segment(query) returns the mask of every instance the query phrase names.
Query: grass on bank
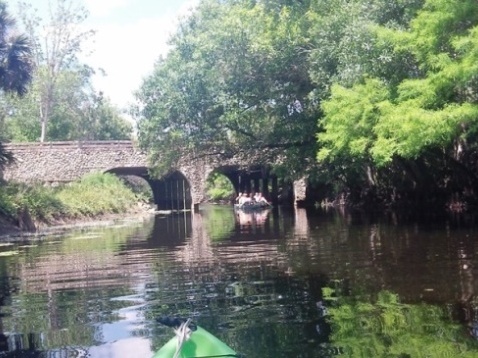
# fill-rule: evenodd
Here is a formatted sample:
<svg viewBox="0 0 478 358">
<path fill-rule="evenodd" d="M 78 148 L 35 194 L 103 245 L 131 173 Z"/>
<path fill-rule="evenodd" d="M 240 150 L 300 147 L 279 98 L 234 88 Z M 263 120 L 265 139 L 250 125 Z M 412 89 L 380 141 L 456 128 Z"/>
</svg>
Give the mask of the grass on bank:
<svg viewBox="0 0 478 358">
<path fill-rule="evenodd" d="M 27 209 L 33 220 L 37 221 L 48 222 L 55 219 L 90 217 L 110 213 L 128 212 L 140 199 L 119 178 L 112 174 L 94 173 L 86 176 L 77 181 L 57 187 L 48 187 L 38 184 L 30 186 L 25 184 L 11 183 L 0 185 L 0 215 L 15 219 L 20 211 Z"/>
</svg>

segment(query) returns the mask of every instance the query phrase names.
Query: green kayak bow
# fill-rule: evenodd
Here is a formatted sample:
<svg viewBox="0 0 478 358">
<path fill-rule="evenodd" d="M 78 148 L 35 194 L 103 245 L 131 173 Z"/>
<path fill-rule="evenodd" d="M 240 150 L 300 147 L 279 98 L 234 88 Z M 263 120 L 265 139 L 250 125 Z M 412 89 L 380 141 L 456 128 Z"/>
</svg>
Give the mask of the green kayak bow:
<svg viewBox="0 0 478 358">
<path fill-rule="evenodd" d="M 234 357 L 240 357 L 236 352 L 223 342 L 206 330 L 187 321 L 167 318 L 165 324 L 164 319 L 160 319 L 160 322 L 167 325 L 175 328 L 176 335 L 171 339 L 157 351 L 153 358 L 183 358 Z M 177 322 L 181 322 L 178 326 Z"/>
</svg>

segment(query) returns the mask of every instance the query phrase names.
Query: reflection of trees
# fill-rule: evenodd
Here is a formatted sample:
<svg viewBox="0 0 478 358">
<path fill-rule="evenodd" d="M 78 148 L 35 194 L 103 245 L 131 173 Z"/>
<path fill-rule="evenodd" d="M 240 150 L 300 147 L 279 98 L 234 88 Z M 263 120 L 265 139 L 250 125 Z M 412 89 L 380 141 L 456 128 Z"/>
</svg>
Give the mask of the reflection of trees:
<svg viewBox="0 0 478 358">
<path fill-rule="evenodd" d="M 383 288 L 392 289 L 408 302 L 424 301 L 437 303 L 470 302 L 478 295 L 478 283 L 476 255 L 478 247 L 471 228 L 454 227 L 447 221 L 428 223 L 406 223 L 398 225 L 392 220 L 388 221 L 355 216 L 350 214 L 339 215 L 335 213 L 329 217 L 322 212 L 307 215 L 310 230 L 308 235 L 295 235 L 280 243 L 288 258 L 291 272 L 298 273 L 312 271 L 327 272 L 330 277 L 345 278 L 353 285 L 369 292 L 377 292 Z"/>
<path fill-rule="evenodd" d="M 6 260 L 0 260 L 0 309 L 5 306 L 10 299 L 11 294 L 13 289 L 6 265 Z M 3 321 L 3 314 L 0 310 L 0 353 L 8 350 L 8 336 L 5 335 L 5 331 Z"/>
<path fill-rule="evenodd" d="M 286 356 L 283 352 L 304 344 L 316 353 L 319 348 L 315 324 L 310 322 L 318 295 L 313 283 L 319 281 L 317 273 L 324 272 L 330 277 L 343 279 L 350 287 L 368 294 L 376 294 L 383 289 L 393 289 L 406 302 L 437 302 L 441 304 L 453 302 L 469 302 L 474 299 L 477 286 L 474 254 L 477 245 L 466 230 L 445 231 L 438 228 L 415 224 L 398 226 L 393 222 L 363 219 L 350 214 L 334 215 L 332 220 L 324 214 L 300 211 L 291 216 L 276 217 L 272 211 L 261 231 L 241 230 L 238 224 L 232 232 L 228 227 L 213 232 L 206 228 L 222 222 L 229 222 L 225 218 L 210 220 L 207 213 L 192 214 L 189 231 L 182 230 L 166 251 L 162 250 L 155 263 L 156 283 L 152 286 L 151 299 L 159 302 L 151 307 L 150 316 L 172 313 L 197 316 L 200 322 L 236 348 L 255 346 L 266 347 L 277 346 L 277 356 Z M 437 327 L 447 319 L 439 308 L 434 306 L 397 304 L 399 317 L 404 315 L 410 325 L 415 321 L 406 312 L 410 311 L 425 322 L 427 314 L 433 315 L 431 335 L 440 334 Z M 438 344 L 431 338 L 425 338 L 427 328 L 417 329 L 403 339 L 414 339 L 418 336 L 433 347 Z M 156 348 L 170 335 L 170 331 L 153 326 Z M 451 332 L 460 332 L 460 328 L 449 322 L 442 325 Z M 252 282 L 272 282 L 272 286 L 251 285 Z M 211 232 L 218 237 L 224 235 L 223 240 L 211 240 Z M 468 314 L 467 322 L 476 318 L 476 314 Z M 222 326 L 228 327 L 227 331 L 217 331 Z M 244 352 L 256 357 L 259 352 Z M 397 327 L 396 337 L 402 338 Z M 469 305 L 465 308 L 470 312 L 473 308 Z M 408 326 L 399 326 L 406 331 Z"/>
<path fill-rule="evenodd" d="M 209 217 L 209 211 L 201 214 L 192 214 L 192 232 L 188 237 L 176 240 L 175 246 L 166 252 L 161 249 L 154 266 L 156 283 L 148 288 L 148 298 L 152 304 L 146 307 L 148 317 L 164 315 L 181 315 L 196 318 L 198 322 L 247 356 L 253 357 L 277 353 L 277 357 L 285 356 L 285 352 L 291 352 L 291 357 L 304 342 L 304 331 L 315 308 L 315 300 L 320 292 L 317 282 L 325 282 L 318 274 L 295 277 L 285 274 L 288 270 L 287 253 L 282 251 L 280 237 L 284 237 L 291 229 L 290 222 L 285 223 L 271 217 L 261 230 L 244 232 L 238 225 L 232 227 L 232 232 L 228 225 L 217 232 L 208 228 L 223 223 L 229 223 L 231 209 L 223 215 L 218 208 L 216 213 Z M 171 330 L 152 324 L 153 346 L 155 350 L 171 337 Z M 229 235 L 220 240 L 212 240 L 211 235 Z M 254 351 L 248 351 L 254 346 Z"/>
<path fill-rule="evenodd" d="M 141 235 L 134 226 L 120 229 L 104 229 L 95 233 L 75 233 L 70 237 L 57 241 L 46 239 L 18 250 L 19 254 L 8 258 L 10 261 L 8 267 L 3 266 L 5 259 L 0 260 L 0 299 L 0 332 L 11 332 L 0 340 L 0 350 L 8 352 L 6 356 L 82 356 L 84 350 L 101 340 L 102 324 L 118 320 L 115 310 L 122 307 L 125 303 L 109 300 L 110 297 L 127 295 L 133 293 L 128 287 L 138 280 L 137 273 L 142 271 L 143 261 L 133 265 L 125 265 L 135 253 L 131 251 L 130 256 L 121 256 L 117 254 L 130 235 Z M 18 277 L 18 283 L 16 291 L 11 286 L 11 277 Z"/>
<path fill-rule="evenodd" d="M 234 212 L 231 210 L 224 210 L 224 208 L 220 206 L 212 205 L 208 205 L 205 210 L 204 220 L 203 221 L 204 225 L 204 229 L 212 241 L 218 241 L 223 240 L 229 237 L 235 228 L 235 223 Z"/>
<path fill-rule="evenodd" d="M 180 263 L 169 262 L 169 266 L 160 269 L 155 287 L 151 287 L 150 298 L 154 304 L 147 306 L 148 316 L 173 315 L 192 317 L 200 324 L 239 351 L 249 357 L 274 356 L 278 357 L 295 356 L 306 339 L 305 331 L 314 312 L 316 289 L 313 282 L 320 281 L 320 277 L 306 277 L 294 278 L 281 274 L 285 267 L 277 267 L 275 261 L 265 262 L 251 254 L 244 254 L 238 266 L 226 262 L 220 265 L 209 262 L 192 264 L 183 267 Z M 153 334 L 153 346 L 156 350 L 170 338 L 171 330 L 158 326 L 152 326 Z M 314 347 L 304 348 L 314 352 Z"/>
<path fill-rule="evenodd" d="M 462 326 L 452 323 L 444 310 L 436 306 L 424 304 L 403 304 L 399 302 L 398 295 L 382 290 L 374 301 L 369 301 L 365 297 L 357 300 L 353 298 L 339 297 L 333 306 L 328 308 L 329 320 L 332 326 L 332 332 L 330 339 L 333 345 L 341 348 L 348 356 L 357 357 L 476 357 L 478 343 L 466 337 Z"/>
<path fill-rule="evenodd" d="M 442 334 L 439 328 L 442 323 L 446 340 L 455 338 L 450 332 L 460 332 L 460 328 L 448 322 L 440 310 L 433 306 L 392 303 L 393 295 L 381 294 L 370 303 L 365 297 L 374 296 L 383 289 L 394 290 L 404 302 L 452 303 L 463 302 L 456 310 L 468 310 L 467 323 L 476 319 L 476 279 L 475 239 L 465 231 L 437 231 L 414 225 L 396 226 L 387 222 L 361 222 L 359 226 L 351 216 L 334 216 L 333 220 L 316 212 L 312 213 L 301 210 L 282 217 L 273 209 L 259 230 L 240 230 L 231 207 L 224 213 L 219 212 L 210 217 L 209 212 L 191 213 L 157 218 L 142 229 L 120 228 L 104 233 L 83 233 L 57 241 L 38 242 L 37 246 L 17 250 L 20 254 L 0 260 L 0 277 L 10 277 L 4 282 L 0 282 L 0 295 L 5 296 L 1 313 L 5 331 L 19 333 L 8 336 L 10 346 L 15 339 L 24 348 L 38 343 L 52 352 L 59 347 L 89 346 L 102 340 L 102 323 L 122 320 L 117 311 L 126 303 L 108 299 L 141 291 L 140 296 L 149 303 L 137 315 L 145 315 L 147 328 L 131 333 L 153 338 L 155 349 L 171 337 L 171 330 L 156 326 L 152 317 L 163 314 L 175 314 L 195 317 L 198 322 L 247 356 L 296 356 L 297 352 L 303 352 L 303 357 L 329 356 L 346 348 L 367 344 L 378 352 L 392 345 L 401 349 L 393 339 L 418 339 L 433 347 L 437 344 L 432 338 L 424 338 L 428 328 L 431 336 Z M 316 303 L 322 299 L 322 289 L 329 277 L 343 279 L 344 291 L 354 290 L 360 301 L 347 300 L 341 296 L 332 309 L 343 309 L 336 315 L 344 327 L 335 327 L 332 333 L 338 348 L 327 345 L 326 334 L 319 335 L 316 328 L 324 322 L 319 320 Z M 423 329 L 415 328 L 407 335 L 408 326 L 402 324 L 403 319 Z M 384 323 L 396 319 L 400 323 L 395 330 Z M 345 316 L 346 312 L 365 317 L 361 328 L 359 318 Z M 358 335 L 348 337 L 348 326 L 358 330 Z M 431 315 L 432 326 L 427 327 L 426 315 Z M 375 337 L 373 343 L 366 342 L 367 337 Z M 390 348 L 387 352 L 393 357 L 396 352 Z"/>
</svg>

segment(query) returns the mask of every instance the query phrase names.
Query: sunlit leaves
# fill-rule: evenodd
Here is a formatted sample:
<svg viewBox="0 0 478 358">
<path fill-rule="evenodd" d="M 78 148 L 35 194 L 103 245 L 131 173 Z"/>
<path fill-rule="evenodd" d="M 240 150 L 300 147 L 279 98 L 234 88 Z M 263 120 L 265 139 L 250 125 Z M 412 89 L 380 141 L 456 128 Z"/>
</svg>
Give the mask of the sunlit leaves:
<svg viewBox="0 0 478 358">
<path fill-rule="evenodd" d="M 324 117 L 322 121 L 323 130 L 318 137 L 320 142 L 323 146 L 318 155 L 318 160 L 333 160 L 334 156 L 339 154 L 363 159 L 368 155 L 368 151 L 373 144 L 374 136 L 373 129 L 380 117 L 380 108 L 382 104 L 387 98 L 387 90 L 383 84 L 378 81 L 367 81 L 364 85 L 360 85 L 351 90 L 338 86 L 332 87 L 332 95 L 330 100 L 323 103 Z"/>
<path fill-rule="evenodd" d="M 331 94 L 321 105 L 325 116 L 319 120 L 319 127 L 322 131 L 318 136 L 320 148 L 318 155 L 319 161 L 340 169 L 350 177 L 356 177 L 357 166 L 369 170 L 370 166 L 399 178 L 406 172 L 409 177 L 434 178 L 434 183 L 443 191 L 459 187 L 464 180 L 459 176 L 466 172 L 466 181 L 474 183 L 476 176 L 474 153 L 477 134 L 478 102 L 477 79 L 478 61 L 477 20 L 478 8 L 475 1 L 452 1 L 428 0 L 408 27 L 396 27 L 377 26 L 377 21 L 367 28 L 372 37 L 371 51 L 382 60 L 370 62 L 375 66 L 363 67 L 362 73 L 351 83 L 343 80 L 340 76 L 344 68 L 341 61 L 337 61 L 335 81 L 339 81 L 343 87 L 333 86 Z M 345 41 L 344 26 L 339 24 L 342 31 L 338 41 Z M 353 14 L 358 18 L 370 18 L 356 10 Z M 361 54 L 358 63 L 363 63 L 368 54 Z M 471 169 L 466 171 L 456 171 L 460 166 Z M 444 168 L 440 175 L 437 168 Z M 445 172 L 448 178 L 440 178 Z"/>
<path fill-rule="evenodd" d="M 455 59 L 455 53 L 451 41 L 456 36 L 461 36 L 466 35 L 471 28 L 476 25 L 476 20 L 478 16 L 478 8 L 475 1 L 458 1 L 436 0 L 428 0 L 424 8 L 412 22 L 412 29 L 413 39 L 410 44 L 410 48 L 424 68 L 433 68 L 436 64 L 436 56 L 443 53 Z"/>
<path fill-rule="evenodd" d="M 399 99 L 403 100 L 395 104 L 391 99 L 386 87 L 377 80 L 369 80 L 363 85 L 357 85 L 352 90 L 337 86 L 333 88 L 331 99 L 323 103 L 324 117 L 322 123 L 324 131 L 319 134 L 318 138 L 323 147 L 318 154 L 318 160 L 329 160 L 333 161 L 335 156 L 343 155 L 361 160 L 370 159 L 379 166 L 387 165 L 396 156 L 407 158 L 415 158 L 421 155 L 425 149 L 434 146 L 446 146 L 454 140 L 459 134 L 460 125 L 464 123 L 471 123 L 478 115 L 478 106 L 471 104 L 450 104 L 440 110 L 427 109 L 425 96 L 415 88 L 416 81 L 404 82 L 403 93 L 399 91 Z M 430 92 L 431 98 L 435 92 Z"/>
</svg>

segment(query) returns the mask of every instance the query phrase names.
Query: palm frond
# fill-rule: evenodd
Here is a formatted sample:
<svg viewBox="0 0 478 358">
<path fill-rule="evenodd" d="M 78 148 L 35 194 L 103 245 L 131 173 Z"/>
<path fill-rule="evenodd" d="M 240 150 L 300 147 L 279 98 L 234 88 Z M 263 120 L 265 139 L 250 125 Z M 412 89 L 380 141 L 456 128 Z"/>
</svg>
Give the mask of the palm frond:
<svg viewBox="0 0 478 358">
<path fill-rule="evenodd" d="M 14 158 L 12 153 L 6 149 L 4 145 L 0 142 L 0 170 L 4 168 L 5 168 L 5 166 L 14 162 Z"/>
<path fill-rule="evenodd" d="M 34 65 L 32 57 L 32 48 L 28 39 L 26 36 L 21 35 L 11 39 L 6 58 L 3 63 L 3 67 L 4 71 L 3 76 L 3 80 L 0 84 L 5 91 L 13 91 L 20 95 L 24 95 L 27 91 L 29 85 L 32 79 L 32 73 Z"/>
</svg>

